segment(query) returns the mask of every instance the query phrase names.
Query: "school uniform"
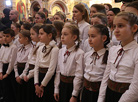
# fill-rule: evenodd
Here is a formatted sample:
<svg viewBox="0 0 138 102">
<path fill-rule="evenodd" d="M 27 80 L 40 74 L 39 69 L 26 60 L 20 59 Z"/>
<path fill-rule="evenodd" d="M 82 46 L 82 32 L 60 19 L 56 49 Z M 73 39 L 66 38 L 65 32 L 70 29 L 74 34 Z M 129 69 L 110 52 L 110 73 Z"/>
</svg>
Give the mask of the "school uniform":
<svg viewBox="0 0 138 102">
<path fill-rule="evenodd" d="M 55 41 L 53 40 L 48 44 L 50 45 L 45 45 L 41 46 L 38 50 L 39 54 L 36 59 L 35 67 L 34 72 L 34 82 L 35 86 L 37 84 L 44 86 L 44 90 L 43 97 L 38 99 L 38 100 L 35 101 L 40 102 L 55 102 L 53 94 L 54 94 L 54 76 L 53 78 L 57 64 L 58 53 L 59 49 L 57 46 Z"/>
<path fill-rule="evenodd" d="M 0 71 L 3 75 L 8 74 L 8 77 L 4 79 L 1 81 L 2 85 L 3 96 L 5 101 L 8 102 L 15 102 L 15 89 L 14 91 L 15 85 L 14 87 L 15 83 L 14 72 L 13 73 L 14 64 L 17 54 L 17 49 L 16 45 L 13 44 L 13 42 L 8 43 L 10 44 L 3 44 L 2 48 L 1 46 L 0 57 Z"/>
<path fill-rule="evenodd" d="M 84 43 L 85 41 L 88 37 L 88 33 L 90 26 L 91 25 L 84 20 L 83 20 L 79 22 L 78 21 L 78 26 L 80 33 L 80 39 L 81 41 L 80 48 L 83 49 Z"/>
<path fill-rule="evenodd" d="M 106 51 L 106 49 L 104 48 L 100 50 L 96 52 L 95 53 L 94 49 L 93 49 L 85 54 L 84 59 L 85 66 L 84 81 L 84 86 L 82 95 L 82 99 L 81 102 L 97 102 L 99 91 L 100 86 L 103 76 L 106 66 L 106 64 L 102 64 L 103 57 Z"/>
<path fill-rule="evenodd" d="M 37 52 L 38 54 L 37 50 L 38 50 L 40 46 L 44 45 L 45 44 L 39 42 L 35 45 L 34 45 L 30 51 L 29 56 L 28 54 L 28 59 L 27 64 L 30 66 L 26 66 L 23 72 L 20 76 L 22 77 L 27 76 L 27 78 L 30 80 L 27 82 L 27 86 L 26 90 L 27 88 L 27 94 L 26 92 L 27 97 L 26 100 L 27 98 L 26 102 L 35 102 L 35 96 L 36 98 L 34 83 L 34 70 L 36 59 L 37 54 L 38 56 Z"/>
<path fill-rule="evenodd" d="M 26 46 L 23 45 L 22 47 L 18 49 L 16 63 L 15 61 L 14 68 L 15 74 L 15 78 L 19 76 L 21 79 L 23 79 L 23 75 L 22 74 L 25 67 L 30 66 L 27 64 L 26 63 L 28 59 L 28 56 L 32 47 L 32 45 L 31 44 L 27 44 Z M 26 102 L 26 89 L 27 83 L 22 80 L 22 85 L 21 83 L 20 85 L 18 82 L 17 91 L 17 102 Z"/>
<path fill-rule="evenodd" d="M 138 45 L 136 41 L 134 39 L 133 41 L 123 47 L 120 45 L 111 47 L 111 48 L 109 51 L 108 61 L 106 69 L 104 75 L 101 85 L 100 90 L 98 101 L 99 102 L 137 102 L 138 100 L 137 93 L 138 95 L 138 75 L 137 77 L 138 69 Z"/>
<path fill-rule="evenodd" d="M 56 71 L 56 75 L 54 85 L 55 83 L 55 89 L 54 93 L 59 93 L 59 102 L 69 102 L 69 101 L 72 96 L 77 97 L 78 97 L 78 101 L 79 99 L 79 95 L 82 88 L 83 72 L 84 72 L 83 69 L 83 57 L 84 53 L 80 48 L 76 51 L 75 49 L 76 45 L 74 45 L 74 46 L 68 49 L 65 47 L 64 47 L 61 49 L 60 49 L 58 57 L 58 66 Z"/>
<path fill-rule="evenodd" d="M 19 34 L 17 34 L 14 38 L 13 43 L 19 48 L 21 48 L 23 46 L 19 41 Z"/>
</svg>

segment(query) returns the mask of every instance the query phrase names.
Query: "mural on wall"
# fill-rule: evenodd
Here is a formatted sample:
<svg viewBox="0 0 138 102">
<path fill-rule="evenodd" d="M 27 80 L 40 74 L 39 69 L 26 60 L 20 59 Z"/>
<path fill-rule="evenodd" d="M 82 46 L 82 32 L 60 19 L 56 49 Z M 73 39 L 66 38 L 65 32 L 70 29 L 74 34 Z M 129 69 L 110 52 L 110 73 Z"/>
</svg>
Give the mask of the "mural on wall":
<svg viewBox="0 0 138 102">
<path fill-rule="evenodd" d="M 3 14 L 3 10 L 5 7 L 4 0 L 1 0 L 0 7 L 0 18 L 4 16 Z"/>
<path fill-rule="evenodd" d="M 53 16 L 56 12 L 61 11 L 63 12 L 62 8 L 60 6 L 56 5 L 52 8 L 52 14 Z"/>
<path fill-rule="evenodd" d="M 21 20 L 21 22 L 23 18 L 26 18 L 26 7 L 23 1 L 21 0 L 17 3 L 17 10 L 19 13 L 19 20 Z"/>
</svg>

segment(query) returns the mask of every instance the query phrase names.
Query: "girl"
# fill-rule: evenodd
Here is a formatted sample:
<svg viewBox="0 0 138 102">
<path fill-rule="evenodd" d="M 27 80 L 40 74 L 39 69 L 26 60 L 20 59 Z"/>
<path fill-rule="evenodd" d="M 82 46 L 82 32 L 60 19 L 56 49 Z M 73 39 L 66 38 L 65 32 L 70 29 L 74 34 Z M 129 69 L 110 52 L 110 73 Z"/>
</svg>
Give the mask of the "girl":
<svg viewBox="0 0 138 102">
<path fill-rule="evenodd" d="M 114 26 L 114 33 L 117 39 L 117 40 L 121 41 L 121 44 L 117 46 L 114 46 L 110 48 L 109 53 L 107 65 L 104 75 L 101 85 L 100 90 L 98 101 L 99 102 L 137 102 L 138 100 L 137 93 L 138 95 L 138 67 L 138 45 L 136 41 L 134 39 L 134 35 L 136 32 L 138 28 L 137 23 L 138 25 L 138 20 L 137 16 L 131 13 L 124 12 L 120 12 L 115 18 L 113 22 Z"/>
<path fill-rule="evenodd" d="M 80 4 L 76 4 L 73 9 L 73 17 L 75 21 L 76 21 L 80 31 L 80 37 L 81 43 L 80 48 L 82 48 L 83 50 L 84 42 L 88 37 L 88 36 L 89 22 L 88 24 L 89 20 L 89 18 L 87 10 L 83 4 L 79 3 Z"/>
<path fill-rule="evenodd" d="M 21 76 L 23 76 L 24 80 L 24 81 L 28 82 L 27 86 L 26 90 L 27 88 L 27 98 L 26 102 L 35 102 L 35 95 L 36 97 L 35 93 L 34 80 L 33 76 L 34 78 L 34 68 L 36 59 L 37 53 L 38 48 L 43 44 L 39 42 L 39 37 L 38 37 L 40 26 L 41 28 L 42 24 L 35 24 L 31 29 L 30 31 L 31 35 L 31 40 L 37 43 L 35 44 L 37 45 L 33 45 L 33 47 L 30 52 L 28 56 L 28 59 L 27 64 L 29 64 L 29 66 L 26 66 Z M 28 71 L 29 69 L 29 73 L 27 73 Z"/>
<path fill-rule="evenodd" d="M 21 25 L 18 23 L 12 23 L 11 25 L 11 29 L 14 30 L 15 34 L 15 36 L 13 42 L 19 49 L 21 46 L 22 46 L 19 41 L 19 34 Z"/>
<path fill-rule="evenodd" d="M 21 26 L 21 30 L 30 30 L 32 26 L 29 22 L 24 22 Z"/>
<path fill-rule="evenodd" d="M 57 46 L 55 41 L 56 39 L 56 30 L 53 25 L 49 24 L 42 26 L 39 31 L 39 36 L 40 42 L 44 43 L 46 45 L 41 46 L 38 51 L 39 53 L 39 54 L 36 59 L 35 67 L 34 72 L 34 77 L 35 91 L 37 96 L 40 97 L 36 102 L 55 102 L 53 94 L 54 90 L 54 79 L 53 75 L 54 75 L 57 63 L 58 53 L 59 50 Z"/>
<path fill-rule="evenodd" d="M 62 44 L 65 44 L 66 46 L 67 47 L 63 47 L 59 52 L 58 59 L 58 66 L 56 71 L 55 84 L 55 91 L 54 96 L 56 101 L 63 102 L 79 102 L 79 94 L 82 86 L 83 72 L 83 67 L 82 65 L 84 52 L 79 48 L 79 30 L 76 25 L 70 24 L 68 24 L 63 27 L 62 32 L 61 38 Z M 77 42 L 76 44 L 74 43 Z"/>
<path fill-rule="evenodd" d="M 54 16 L 54 21 L 57 20 L 59 20 L 65 22 L 66 17 L 64 13 L 60 11 L 58 12 L 56 12 Z"/>
<path fill-rule="evenodd" d="M 107 27 L 101 24 L 97 24 L 99 25 L 94 25 L 90 28 L 88 33 L 89 39 L 88 38 L 90 46 L 94 48 L 93 49 L 85 54 L 84 59 L 85 66 L 84 79 L 84 86 L 82 95 L 82 99 L 81 102 L 97 102 L 99 91 L 100 86 L 103 76 L 105 68 L 106 67 L 108 54 L 107 45 L 110 41 L 109 32 Z"/>
<path fill-rule="evenodd" d="M 64 22 L 57 20 L 56 19 L 53 23 L 54 27 L 55 26 L 57 33 L 56 39 L 57 43 L 57 44 L 59 47 L 60 49 L 61 47 L 61 42 L 60 44 L 61 40 L 61 32 L 63 28 L 64 24 Z"/>
<path fill-rule="evenodd" d="M 106 11 L 104 5 L 100 4 L 93 4 L 90 8 L 90 18 L 96 13 L 98 12 L 106 14 Z"/>
<path fill-rule="evenodd" d="M 108 23 L 109 29 L 110 27 L 111 37 L 112 42 L 113 40 L 113 45 L 117 45 L 121 43 L 120 42 L 119 40 L 118 42 L 114 34 L 113 29 L 113 22 L 115 15 L 118 15 L 116 14 L 120 12 L 120 9 L 118 8 L 113 8 L 109 10 L 107 14 Z"/>
<path fill-rule="evenodd" d="M 17 53 L 17 57 L 14 68 L 16 80 L 18 84 L 17 91 L 17 102 L 26 102 L 26 83 L 22 80 L 23 78 L 22 74 L 21 74 L 23 71 L 26 65 L 27 66 L 29 65 L 27 64 L 26 63 L 28 59 L 28 54 L 29 54 L 32 47 L 31 42 L 30 34 L 29 30 L 22 30 L 19 34 L 19 41 L 22 45 L 23 44 L 21 48 L 20 47 Z"/>
<path fill-rule="evenodd" d="M 46 18 L 44 13 L 43 12 L 39 12 L 35 14 L 35 23 L 40 23 L 45 24 Z"/>
<path fill-rule="evenodd" d="M 108 3 L 104 3 L 104 5 L 106 12 L 106 14 L 109 10 L 110 9 L 112 8 L 112 5 Z"/>
</svg>

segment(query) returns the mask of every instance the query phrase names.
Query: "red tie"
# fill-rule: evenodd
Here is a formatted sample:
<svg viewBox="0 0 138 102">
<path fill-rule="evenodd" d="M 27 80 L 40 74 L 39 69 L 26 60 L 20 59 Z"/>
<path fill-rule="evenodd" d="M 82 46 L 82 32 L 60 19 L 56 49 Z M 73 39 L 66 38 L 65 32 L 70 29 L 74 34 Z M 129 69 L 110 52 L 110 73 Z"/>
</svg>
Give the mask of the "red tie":
<svg viewBox="0 0 138 102">
<path fill-rule="evenodd" d="M 66 55 L 69 56 L 70 54 L 70 52 L 68 51 L 66 51 L 64 55 L 65 57 Z"/>
<path fill-rule="evenodd" d="M 117 53 L 118 54 L 115 60 L 114 65 L 115 64 L 119 56 L 121 56 L 121 58 L 119 60 L 118 63 L 117 62 L 116 69 L 118 67 L 119 63 L 121 60 L 123 56 L 124 53 L 122 54 L 123 51 L 124 51 L 123 48 L 119 49 Z M 121 55 L 122 55 L 122 56 Z"/>
<path fill-rule="evenodd" d="M 97 53 L 98 52 L 93 52 L 93 54 L 91 56 L 93 60 L 92 61 L 90 64 L 94 63 L 95 66 L 96 63 L 96 59 L 99 59 L 99 57 Z"/>
</svg>

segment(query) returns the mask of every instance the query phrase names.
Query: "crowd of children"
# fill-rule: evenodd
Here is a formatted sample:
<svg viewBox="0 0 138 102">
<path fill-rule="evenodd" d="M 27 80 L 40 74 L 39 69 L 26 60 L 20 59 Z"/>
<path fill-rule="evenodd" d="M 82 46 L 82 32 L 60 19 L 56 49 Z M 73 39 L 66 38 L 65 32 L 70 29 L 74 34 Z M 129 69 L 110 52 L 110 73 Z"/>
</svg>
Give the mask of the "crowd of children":
<svg viewBox="0 0 138 102">
<path fill-rule="evenodd" d="M 137 102 L 138 100 L 137 93 L 138 95 L 138 45 L 137 43 L 138 37 L 137 33 L 138 29 L 138 10 L 137 6 L 138 2 L 137 1 L 126 5 L 126 9 L 123 10 L 127 12 L 120 12 L 119 8 L 111 8 L 110 4 L 105 4 L 105 8 L 103 4 L 93 4 L 90 9 L 90 19 L 87 11 L 85 7 L 82 3 L 76 4 L 73 9 L 73 21 L 66 21 L 65 16 L 61 12 L 57 12 L 54 16 L 54 21 L 50 24 L 45 24 L 45 14 L 41 12 L 36 13 L 35 18 L 35 24 L 33 25 L 27 22 L 26 22 L 21 25 L 17 23 L 12 23 L 10 28 L 7 29 L 0 33 L 0 95 L 3 99 L 4 102 Z M 135 10 L 135 12 L 128 11 L 127 7 Z M 107 16 L 105 15 L 107 12 Z"/>
</svg>

